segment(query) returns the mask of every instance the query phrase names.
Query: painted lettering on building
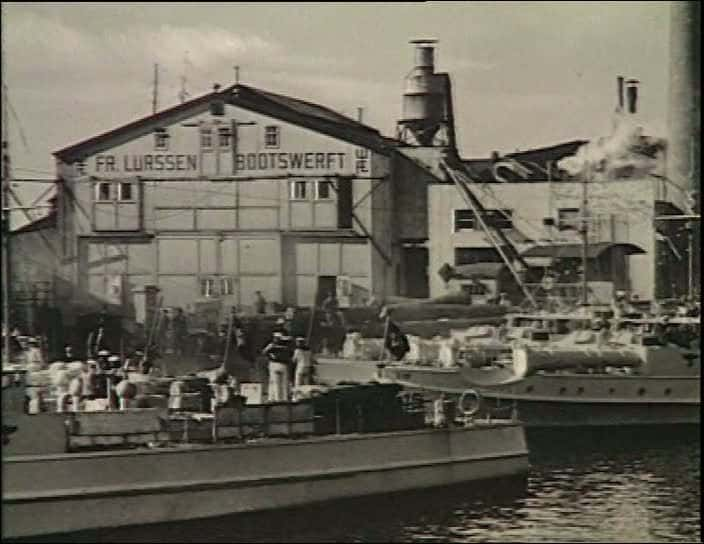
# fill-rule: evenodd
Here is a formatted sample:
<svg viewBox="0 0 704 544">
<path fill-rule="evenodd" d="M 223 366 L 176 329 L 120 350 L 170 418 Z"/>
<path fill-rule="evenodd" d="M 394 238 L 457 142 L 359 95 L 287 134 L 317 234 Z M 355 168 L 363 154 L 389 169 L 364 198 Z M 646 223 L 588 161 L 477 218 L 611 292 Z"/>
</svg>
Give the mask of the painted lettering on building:
<svg viewBox="0 0 704 544">
<path fill-rule="evenodd" d="M 119 156 L 113 155 L 101 154 L 94 157 L 94 166 L 95 172 L 143 172 L 166 171 L 197 171 L 197 155 L 189 154 L 156 154 L 134 155 L 123 155 Z"/>
<path fill-rule="evenodd" d="M 236 171 L 259 170 L 287 170 L 291 169 L 304 170 L 341 170 L 345 168 L 345 153 L 339 152 L 262 152 L 258 153 L 236 154 Z"/>
<path fill-rule="evenodd" d="M 355 151 L 355 174 L 369 174 L 369 166 L 370 154 L 368 149 L 362 148 L 357 148 Z"/>
</svg>

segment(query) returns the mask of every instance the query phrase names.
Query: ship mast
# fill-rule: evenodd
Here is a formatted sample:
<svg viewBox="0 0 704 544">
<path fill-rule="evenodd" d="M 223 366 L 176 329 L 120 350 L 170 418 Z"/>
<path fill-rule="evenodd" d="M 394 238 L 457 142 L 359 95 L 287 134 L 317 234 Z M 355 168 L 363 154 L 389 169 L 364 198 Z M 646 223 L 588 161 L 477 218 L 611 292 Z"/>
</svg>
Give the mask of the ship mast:
<svg viewBox="0 0 704 544">
<path fill-rule="evenodd" d="M 591 164 L 587 163 L 587 173 L 582 176 L 582 197 L 580 233 L 582 238 L 582 294 L 581 301 L 583 306 L 588 306 L 588 285 L 587 274 L 588 252 L 588 191 L 587 185 L 591 174 Z"/>
</svg>

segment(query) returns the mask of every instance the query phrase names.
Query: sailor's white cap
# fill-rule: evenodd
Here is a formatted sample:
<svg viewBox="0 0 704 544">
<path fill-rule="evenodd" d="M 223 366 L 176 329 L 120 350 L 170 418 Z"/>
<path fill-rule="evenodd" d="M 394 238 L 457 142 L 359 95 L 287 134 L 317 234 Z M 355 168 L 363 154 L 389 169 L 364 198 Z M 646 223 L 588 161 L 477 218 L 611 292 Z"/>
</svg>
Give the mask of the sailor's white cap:
<svg viewBox="0 0 704 544">
<path fill-rule="evenodd" d="M 116 362 L 120 360 L 119 356 L 115 355 L 112 355 L 108 357 L 108 361 L 111 362 Z"/>
<path fill-rule="evenodd" d="M 98 356 L 109 356 L 110 354 L 111 353 L 107 350 L 101 350 L 98 352 Z"/>
</svg>

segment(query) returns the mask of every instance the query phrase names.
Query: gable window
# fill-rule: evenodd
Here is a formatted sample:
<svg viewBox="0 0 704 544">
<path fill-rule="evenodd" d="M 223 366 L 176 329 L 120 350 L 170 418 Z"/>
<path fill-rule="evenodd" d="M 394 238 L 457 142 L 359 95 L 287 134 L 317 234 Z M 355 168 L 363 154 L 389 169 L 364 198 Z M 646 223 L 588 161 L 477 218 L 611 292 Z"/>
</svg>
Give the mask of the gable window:
<svg viewBox="0 0 704 544">
<path fill-rule="evenodd" d="M 201 278 L 200 281 L 200 293 L 201 297 L 207 298 L 211 298 L 216 296 L 215 285 L 215 278 Z"/>
<path fill-rule="evenodd" d="M 471 230 L 475 228 L 475 218 L 473 210 L 454 210 L 454 222 L 453 232 L 459 232 L 465 230 Z"/>
<path fill-rule="evenodd" d="M 230 148 L 230 141 L 231 133 L 229 128 L 223 128 L 218 128 L 218 144 L 220 148 Z"/>
<path fill-rule="evenodd" d="M 164 129 L 157 129 L 154 134 L 155 142 L 155 150 L 168 150 L 169 136 L 168 132 Z"/>
<path fill-rule="evenodd" d="M 316 200 L 328 200 L 332 198 L 332 193 L 333 189 L 330 181 L 318 181 L 316 184 Z"/>
<path fill-rule="evenodd" d="M 280 127 L 274 125 L 270 125 L 265 127 L 265 148 L 280 148 Z"/>
<path fill-rule="evenodd" d="M 118 200 L 123 201 L 134 201 L 133 186 L 133 182 L 120 182 L 118 185 L 119 192 L 118 195 Z"/>
<path fill-rule="evenodd" d="M 80 175 L 85 175 L 86 171 L 86 165 L 85 161 L 78 161 L 74 164 L 76 165 L 77 174 Z"/>
<path fill-rule="evenodd" d="M 211 128 L 202 128 L 200 133 L 201 141 L 201 149 L 211 149 L 213 145 L 212 130 Z"/>
<path fill-rule="evenodd" d="M 306 188 L 307 190 L 307 185 L 306 181 L 295 181 L 291 183 L 290 187 L 291 192 L 290 196 L 291 200 L 307 200 L 307 195 Z"/>
<path fill-rule="evenodd" d="M 111 195 L 111 182 L 100 182 L 96 184 L 96 188 L 95 201 L 108 201 L 112 200 Z"/>
</svg>

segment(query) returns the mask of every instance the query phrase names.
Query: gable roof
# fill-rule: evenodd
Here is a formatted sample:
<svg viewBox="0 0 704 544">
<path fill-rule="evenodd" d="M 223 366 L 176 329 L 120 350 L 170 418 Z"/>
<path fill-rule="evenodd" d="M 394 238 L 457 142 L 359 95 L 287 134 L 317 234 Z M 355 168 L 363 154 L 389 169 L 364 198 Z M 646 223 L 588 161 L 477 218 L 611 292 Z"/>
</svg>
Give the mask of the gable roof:
<svg viewBox="0 0 704 544">
<path fill-rule="evenodd" d="M 397 142 L 381 135 L 377 130 L 336 112 L 324 106 L 240 84 L 235 84 L 221 91 L 210 92 L 194 99 L 161 111 L 54 152 L 54 156 L 67 163 L 73 162 L 148 134 L 161 127 L 179 122 L 208 110 L 212 100 L 219 99 L 229 104 L 251 110 L 367 148 L 382 154 L 388 154 Z"/>
</svg>

